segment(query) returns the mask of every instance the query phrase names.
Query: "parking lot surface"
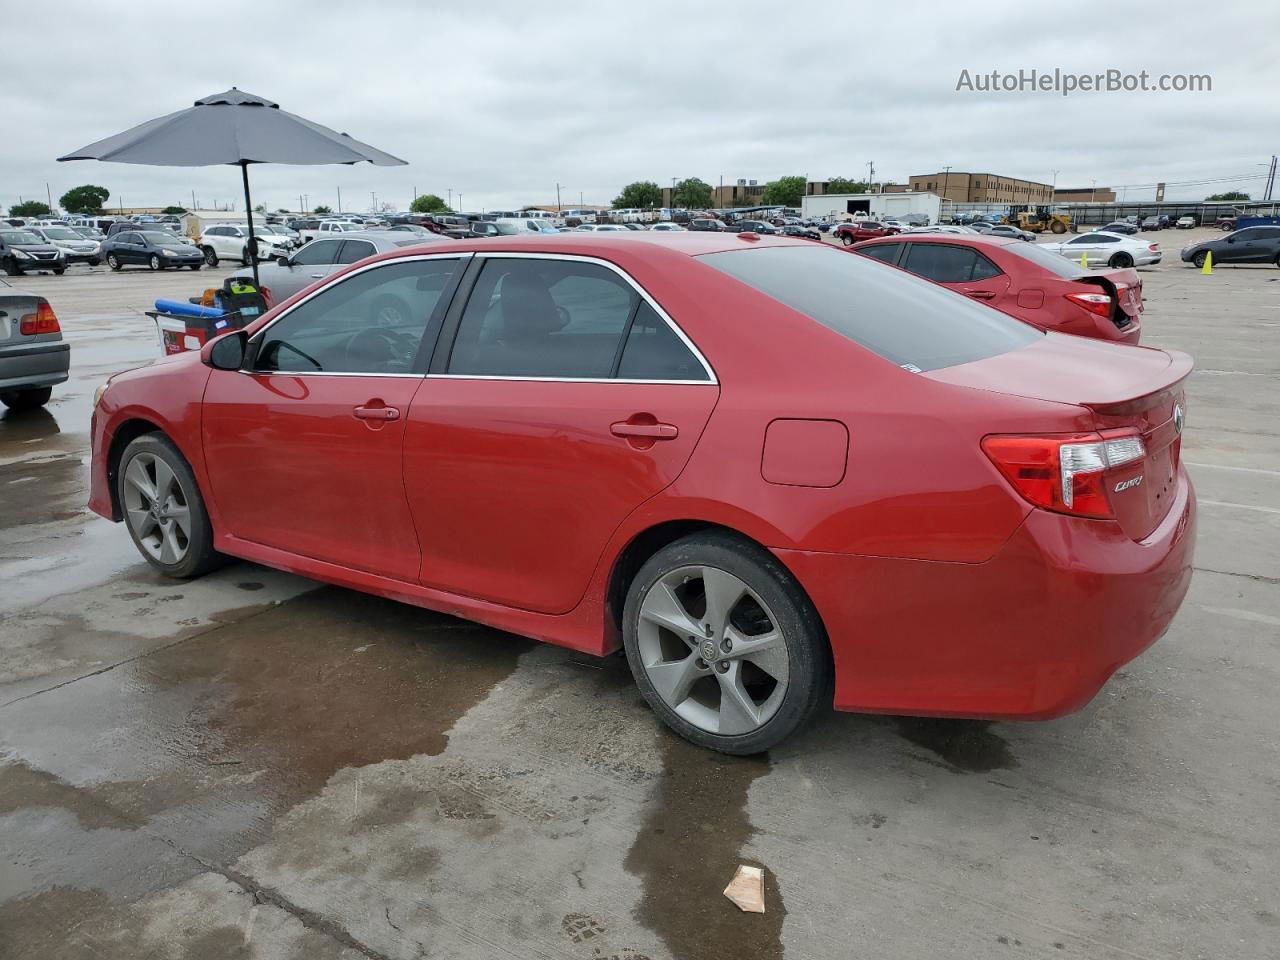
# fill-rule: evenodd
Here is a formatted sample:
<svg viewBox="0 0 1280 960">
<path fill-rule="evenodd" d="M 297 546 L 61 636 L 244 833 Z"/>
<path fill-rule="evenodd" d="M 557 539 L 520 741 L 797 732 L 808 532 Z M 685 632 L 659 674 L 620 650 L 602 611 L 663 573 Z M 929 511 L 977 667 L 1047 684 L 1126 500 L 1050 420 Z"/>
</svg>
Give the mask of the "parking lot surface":
<svg viewBox="0 0 1280 960">
<path fill-rule="evenodd" d="M 765 758 L 735 759 L 700 751 L 666 732 L 646 708 L 621 658 L 597 660 L 453 619 L 239 562 L 196 582 L 164 581 L 140 560 L 125 530 L 86 511 L 89 414 L 96 385 L 158 354 L 156 330 L 142 313 L 156 297 L 186 297 L 227 272 L 114 274 L 85 268 L 18 281 L 50 298 L 72 348 L 72 377 L 45 411 L 0 417 L 0 957 L 613 958 L 929 957 L 1272 958 L 1280 941 L 1280 429 L 1280 269 L 1224 266 L 1209 277 L 1177 261 L 1177 248 L 1210 231 L 1161 232 L 1165 262 L 1145 270 L 1144 343 L 1194 355 L 1183 450 L 1201 501 L 1195 580 L 1172 630 L 1077 714 L 1045 724 L 1004 724 L 830 714 Z M 766 868 L 766 913 L 742 914 L 721 894 L 739 862 Z"/>
</svg>

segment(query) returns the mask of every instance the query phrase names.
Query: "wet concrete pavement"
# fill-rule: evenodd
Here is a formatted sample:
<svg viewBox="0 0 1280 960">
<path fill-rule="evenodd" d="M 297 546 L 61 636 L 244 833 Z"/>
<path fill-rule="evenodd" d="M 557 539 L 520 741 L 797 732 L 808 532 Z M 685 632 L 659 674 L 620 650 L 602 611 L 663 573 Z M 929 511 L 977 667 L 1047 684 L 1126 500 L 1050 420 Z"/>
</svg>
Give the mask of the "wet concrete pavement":
<svg viewBox="0 0 1280 960">
<path fill-rule="evenodd" d="M 1201 366 L 1191 385 L 1185 452 L 1203 501 L 1197 576 L 1170 634 L 1113 680 L 1084 712 L 1049 724 L 1005 724 L 829 715 L 767 758 L 735 759 L 704 753 L 663 732 L 644 705 L 620 659 L 598 661 L 455 620 L 238 562 L 196 582 L 166 582 L 141 562 L 124 530 L 84 510 L 89 404 L 99 381 L 156 353 L 155 331 L 141 313 L 155 297 L 192 294 L 208 275 L 71 273 L 22 281 L 50 298 L 73 346 L 73 377 L 45 413 L 0 418 L 0 957 L 390 957 L 746 958 L 1066 956 L 1271 958 L 1280 942 L 1280 754 L 1275 735 L 1280 714 L 1280 308 L 1274 268 L 1219 269 L 1211 279 L 1169 264 L 1145 273 L 1148 342 L 1190 350 Z M 766 868 L 766 914 L 742 915 L 720 894 L 739 862 Z"/>
</svg>

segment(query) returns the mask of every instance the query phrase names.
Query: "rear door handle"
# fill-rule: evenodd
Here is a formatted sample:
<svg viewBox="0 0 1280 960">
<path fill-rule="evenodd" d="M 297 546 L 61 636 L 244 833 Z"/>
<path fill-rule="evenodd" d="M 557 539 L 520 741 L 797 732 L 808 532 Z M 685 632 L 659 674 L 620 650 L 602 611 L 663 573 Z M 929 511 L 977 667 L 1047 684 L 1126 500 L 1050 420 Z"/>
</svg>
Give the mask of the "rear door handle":
<svg viewBox="0 0 1280 960">
<path fill-rule="evenodd" d="M 310 274 L 311 278 L 316 279 L 321 279 L 325 276 L 322 274 L 316 273 L 318 274 Z"/>
<path fill-rule="evenodd" d="M 983 300 L 991 300 L 995 298 L 995 293 L 988 291 L 966 291 L 967 295 L 971 298 Z"/>
<path fill-rule="evenodd" d="M 620 437 L 635 437 L 662 440 L 675 439 L 678 435 L 678 429 L 675 425 L 664 423 L 634 423 L 626 421 L 612 423 L 610 428 L 612 435 Z"/>
<path fill-rule="evenodd" d="M 369 406 L 363 405 L 353 408 L 353 415 L 358 419 L 378 421 L 394 421 L 400 419 L 400 409 L 386 406 Z"/>
</svg>

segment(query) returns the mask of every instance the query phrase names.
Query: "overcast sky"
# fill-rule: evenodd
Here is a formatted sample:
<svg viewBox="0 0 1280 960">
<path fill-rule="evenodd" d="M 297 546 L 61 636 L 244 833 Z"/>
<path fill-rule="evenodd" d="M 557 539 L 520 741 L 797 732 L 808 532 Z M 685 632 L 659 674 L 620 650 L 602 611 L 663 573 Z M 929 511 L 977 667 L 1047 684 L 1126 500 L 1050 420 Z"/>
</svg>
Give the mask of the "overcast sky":
<svg viewBox="0 0 1280 960">
<path fill-rule="evenodd" d="M 1256 175 L 1252 182 L 1170 187 L 1167 197 L 1192 199 L 1235 187 L 1260 197 L 1264 165 L 1280 146 L 1280 70 L 1273 42 L 1280 37 L 1280 4 L 1164 1 L 1154 6 L 1056 3 L 651 2 L 354 2 L 82 3 L 21 4 L 0 0 L 8 67 L 0 95 L 0 207 L 83 184 L 102 184 L 128 206 L 223 202 L 241 205 L 239 176 L 232 167 L 154 168 L 86 161 L 54 163 L 56 156 L 235 85 L 408 160 L 407 168 L 258 166 L 251 171 L 255 203 L 296 209 L 299 193 L 336 208 L 339 187 L 346 211 L 369 210 L 372 193 L 402 209 L 416 191 L 452 195 L 470 210 L 554 202 L 557 181 L 565 204 L 606 203 L 630 180 L 698 176 L 711 183 L 792 175 L 864 178 L 871 160 L 880 181 L 952 167 L 1046 181 L 1068 186 L 1130 186 L 1128 199 L 1151 199 L 1154 184 Z M 957 93 L 959 74 L 1056 68 L 1077 73 L 1120 70 L 1212 75 L 1209 93 Z"/>
</svg>

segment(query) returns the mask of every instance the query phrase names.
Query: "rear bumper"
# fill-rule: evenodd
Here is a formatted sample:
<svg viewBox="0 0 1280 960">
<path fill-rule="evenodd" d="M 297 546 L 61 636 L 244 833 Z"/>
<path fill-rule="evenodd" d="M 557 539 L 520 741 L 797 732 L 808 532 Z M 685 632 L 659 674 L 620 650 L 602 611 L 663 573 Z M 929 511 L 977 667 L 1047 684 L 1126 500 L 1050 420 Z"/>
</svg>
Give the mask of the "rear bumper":
<svg viewBox="0 0 1280 960">
<path fill-rule="evenodd" d="M 0 390 L 49 386 L 68 380 L 70 347 L 65 341 L 0 346 Z"/>
<path fill-rule="evenodd" d="M 842 710 L 919 715 L 1033 719 L 1053 718 L 1086 705 L 1116 670 L 1142 652 L 1165 632 L 1182 602 L 1190 583 L 1195 530 L 1195 495 L 1185 471 L 1181 471 L 1176 497 L 1168 515 L 1146 540 L 1134 543 L 1114 523 L 1081 519 L 1035 510 L 992 560 L 977 565 L 776 550 L 810 594 L 828 630 L 836 664 L 835 707 Z"/>
</svg>

